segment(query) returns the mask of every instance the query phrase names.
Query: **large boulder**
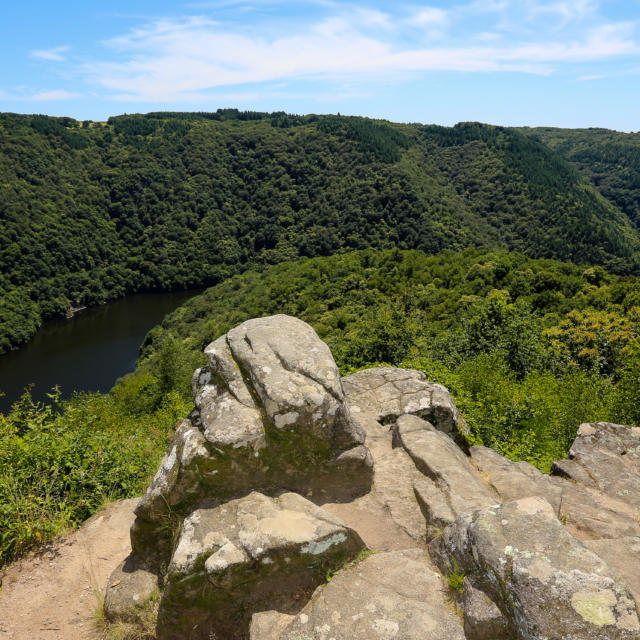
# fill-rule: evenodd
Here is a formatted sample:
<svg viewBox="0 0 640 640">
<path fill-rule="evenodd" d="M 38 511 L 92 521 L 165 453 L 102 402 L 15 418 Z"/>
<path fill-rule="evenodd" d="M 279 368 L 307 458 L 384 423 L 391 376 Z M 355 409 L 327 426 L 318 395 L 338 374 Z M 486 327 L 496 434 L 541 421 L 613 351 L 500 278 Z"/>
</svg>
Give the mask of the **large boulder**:
<svg viewBox="0 0 640 640">
<path fill-rule="evenodd" d="M 318 589 L 310 601 L 278 635 L 252 635 L 250 640 L 378 640 L 465 640 L 462 624 L 449 600 L 440 575 L 432 568 L 422 550 L 406 550 L 376 554 L 336 575 L 329 583 Z"/>
<path fill-rule="evenodd" d="M 129 619 L 137 617 L 141 595 L 150 593 L 150 588 L 140 589 L 141 580 L 148 588 L 152 581 L 146 577 L 163 572 L 173 553 L 174 539 L 184 520 L 202 500 L 213 500 L 218 504 L 255 490 L 276 494 L 289 489 L 313 497 L 314 501 L 345 500 L 367 492 L 372 484 L 373 464 L 370 452 L 364 445 L 365 433 L 351 415 L 346 402 L 339 373 L 330 351 L 309 325 L 293 317 L 279 315 L 247 321 L 211 343 L 205 350 L 210 364 L 195 372 L 191 383 L 196 407 L 178 427 L 162 463 L 135 511 L 137 517 L 131 528 L 132 556 L 118 570 L 113 581 L 118 581 L 117 602 L 108 603 L 108 613 L 112 618 Z"/>
<path fill-rule="evenodd" d="M 444 574 L 460 572 L 473 577 L 475 584 L 492 599 L 504 616 L 514 637 L 523 640 L 563 640 L 637 640 L 640 635 L 640 623 L 635 603 L 627 587 L 602 559 L 584 546 L 563 527 L 550 504 L 541 497 L 530 497 L 462 515 L 428 546 L 431 556 Z"/>
<path fill-rule="evenodd" d="M 576 438 L 569 452 L 569 458 L 572 464 L 555 463 L 554 472 L 580 482 L 585 482 L 585 476 L 589 478 L 588 482 L 604 493 L 633 507 L 640 510 L 640 428 L 625 426 L 604 422 L 580 424 Z"/>
<path fill-rule="evenodd" d="M 289 598 L 291 594 L 310 594 L 329 572 L 338 569 L 364 547 L 360 537 L 337 518 L 295 493 L 285 493 L 274 499 L 253 491 L 248 496 L 218 505 L 202 504 L 185 521 L 167 572 L 158 618 L 158 638 L 162 640 L 205 639 L 212 637 L 230 639 L 245 637 L 251 615 L 255 611 L 299 606 L 298 600 Z"/>
<path fill-rule="evenodd" d="M 208 497 L 229 498 L 252 489 L 277 491 L 283 489 L 328 494 L 345 492 L 351 495 L 367 491 L 372 479 L 372 459 L 364 444 L 365 434 L 351 416 L 345 400 L 339 373 L 330 351 L 309 325 L 293 317 L 280 315 L 246 321 L 205 348 L 210 364 L 195 372 L 192 385 L 196 408 L 180 426 L 156 475 L 136 509 L 137 520 L 132 530 L 132 548 L 139 554 L 152 547 L 158 547 L 165 560 L 169 547 L 158 542 L 172 514 L 186 514 L 197 502 Z"/>
<path fill-rule="evenodd" d="M 442 385 L 427 381 L 425 375 L 417 370 L 388 367 L 378 367 L 364 370 L 342 378 L 343 385 L 351 411 L 356 416 L 363 414 L 372 415 L 382 424 L 391 424 L 404 414 L 412 414 L 429 421 L 439 430 L 449 434 L 460 446 L 465 447 L 469 433 L 467 425 L 457 408 L 449 391 Z"/>
<path fill-rule="evenodd" d="M 581 424 L 569 453 L 569 459 L 555 462 L 552 467 L 552 476 L 549 480 L 562 491 L 560 517 L 572 533 L 583 540 L 640 537 L 640 429 L 611 423 L 601 422 Z"/>
</svg>

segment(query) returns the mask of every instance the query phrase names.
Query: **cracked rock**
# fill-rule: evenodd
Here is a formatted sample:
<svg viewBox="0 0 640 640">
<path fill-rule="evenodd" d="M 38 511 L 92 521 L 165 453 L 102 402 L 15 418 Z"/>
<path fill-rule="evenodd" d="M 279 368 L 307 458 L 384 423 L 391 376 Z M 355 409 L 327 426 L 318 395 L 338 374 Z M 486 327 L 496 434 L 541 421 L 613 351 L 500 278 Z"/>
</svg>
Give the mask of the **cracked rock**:
<svg viewBox="0 0 640 640">
<path fill-rule="evenodd" d="M 248 496 L 218 505 L 202 504 L 186 518 L 168 569 L 158 617 L 158 636 L 160 640 L 207 639 L 211 634 L 229 639 L 243 637 L 252 612 L 297 605 L 295 600 L 283 600 L 282 596 L 294 591 L 310 593 L 325 577 L 328 571 L 337 569 L 365 546 L 360 537 L 337 518 L 295 493 L 285 493 L 274 499 L 253 491 Z"/>
<path fill-rule="evenodd" d="M 449 391 L 440 384 L 427 381 L 424 374 L 416 370 L 387 367 L 381 367 L 364 370 L 342 378 L 345 393 L 353 414 L 372 414 L 380 423 L 389 424 L 395 422 L 398 417 L 404 414 L 412 414 L 431 422 L 437 429 L 451 435 L 460 446 L 466 447 L 466 438 L 469 434 L 467 425 L 458 410 Z"/>
<path fill-rule="evenodd" d="M 256 489 L 274 493 L 290 490 L 314 496 L 316 501 L 343 500 L 365 493 L 373 482 L 373 461 L 368 448 L 364 446 L 365 433 L 351 415 L 345 398 L 339 373 L 330 351 L 308 324 L 290 316 L 278 315 L 244 322 L 210 344 L 205 350 L 210 364 L 195 372 L 191 383 L 196 407 L 178 427 L 161 465 L 135 510 L 136 519 L 131 529 L 132 561 L 158 574 L 165 568 L 173 551 L 172 539 L 185 517 L 203 500 L 212 499 L 220 503 Z"/>
<path fill-rule="evenodd" d="M 326 640 L 332 638 L 343 640 L 395 639 L 400 640 L 465 640 L 462 624 L 454 609 L 447 601 L 447 594 L 441 578 L 432 568 L 422 550 L 405 550 L 376 554 L 339 573 L 327 584 L 319 588 L 310 601 L 278 636 L 252 636 L 252 640 Z"/>
<path fill-rule="evenodd" d="M 558 520 L 552 506 L 541 497 L 530 497 L 462 515 L 429 545 L 430 555 L 444 574 L 459 571 L 473 576 L 476 583 L 500 609 L 515 637 L 521 640 L 563 640 L 637 640 L 640 635 L 640 622 L 636 605 L 628 588 L 603 560 L 568 533 Z"/>
</svg>

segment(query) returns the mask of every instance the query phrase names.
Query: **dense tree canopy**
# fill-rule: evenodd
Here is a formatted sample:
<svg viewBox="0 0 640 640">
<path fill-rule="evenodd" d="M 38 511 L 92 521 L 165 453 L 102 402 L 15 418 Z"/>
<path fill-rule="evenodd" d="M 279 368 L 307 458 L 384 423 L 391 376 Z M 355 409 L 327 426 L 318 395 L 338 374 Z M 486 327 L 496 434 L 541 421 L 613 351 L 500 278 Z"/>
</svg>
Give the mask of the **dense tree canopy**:
<svg viewBox="0 0 640 640">
<path fill-rule="evenodd" d="M 49 406 L 34 403 L 27 392 L 0 421 L 0 565 L 94 513 L 105 500 L 139 494 L 160 460 L 177 420 L 192 409 L 189 381 L 207 343 L 247 318 L 286 312 L 310 322 L 331 348 L 343 372 L 378 362 L 417 368 L 449 387 L 470 425 L 473 438 L 516 460 L 527 460 L 547 471 L 552 460 L 564 457 L 581 421 L 605 420 L 640 425 L 640 292 L 638 250 L 640 243 L 640 137 L 601 130 L 513 130 L 474 123 L 445 127 L 395 124 L 358 118 L 241 112 L 231 109 L 208 113 L 159 113 L 114 117 L 104 124 L 43 116 L 0 115 L 0 353 L 27 340 L 44 320 L 80 304 L 96 304 L 137 291 L 216 285 L 175 311 L 147 336 L 136 371 L 120 380 L 109 394 L 77 394 L 65 403 L 54 390 Z"/>
<path fill-rule="evenodd" d="M 421 368 L 433 379 L 449 385 L 471 424 L 475 438 L 517 459 L 525 459 L 547 470 L 552 460 L 565 457 L 580 422 L 602 419 L 626 423 L 639 421 L 640 383 L 636 376 L 640 351 L 640 282 L 636 276 L 614 276 L 601 269 L 548 260 L 532 259 L 517 253 L 469 250 L 429 257 L 420 251 L 370 250 L 273 266 L 261 273 L 251 271 L 236 276 L 185 303 L 148 334 L 139 367 L 141 372 L 158 366 L 158 354 L 173 340 L 194 363 L 207 343 L 248 318 L 284 312 L 309 321 L 331 348 L 343 372 L 380 362 Z"/>
<path fill-rule="evenodd" d="M 400 124 L 341 116 L 297 116 L 220 110 L 214 113 L 156 113 L 109 118 L 107 123 L 78 122 L 70 118 L 0 114 L 0 353 L 29 339 L 43 320 L 65 312 L 73 305 L 100 303 L 132 292 L 209 286 L 250 267 L 371 247 L 418 249 L 430 254 L 469 247 L 511 249 L 536 257 L 549 257 L 603 265 L 617 273 L 635 270 L 639 235 L 625 214 L 587 183 L 571 165 L 538 141 L 515 131 L 471 122 L 451 128 Z"/>
<path fill-rule="evenodd" d="M 546 144 L 559 155 L 570 162 L 599 192 L 627 215 L 636 227 L 640 229 L 640 133 L 625 133 L 603 129 L 562 129 L 541 127 L 521 130 Z"/>
</svg>

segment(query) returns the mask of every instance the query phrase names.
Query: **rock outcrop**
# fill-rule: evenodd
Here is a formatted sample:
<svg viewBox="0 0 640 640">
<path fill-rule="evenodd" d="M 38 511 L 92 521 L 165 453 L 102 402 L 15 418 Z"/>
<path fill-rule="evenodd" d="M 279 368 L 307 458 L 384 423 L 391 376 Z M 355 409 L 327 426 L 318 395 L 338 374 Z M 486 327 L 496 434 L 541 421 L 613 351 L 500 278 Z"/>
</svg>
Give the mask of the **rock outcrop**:
<svg viewBox="0 0 640 640">
<path fill-rule="evenodd" d="M 185 514 L 198 502 L 212 496 L 222 500 L 254 489 L 273 491 L 288 489 L 306 493 L 315 491 L 328 494 L 347 491 L 352 495 L 367 490 L 371 482 L 372 460 L 364 444 L 364 432 L 351 417 L 346 404 L 339 373 L 330 351 L 309 325 L 287 315 L 246 321 L 205 348 L 210 364 L 194 372 L 192 386 L 196 408 L 180 426 L 158 472 L 136 509 L 137 520 L 132 531 L 132 549 L 142 557 L 153 546 L 159 549 L 158 557 L 148 558 L 152 565 L 168 560 L 169 542 L 158 539 L 172 513 Z"/>
<path fill-rule="evenodd" d="M 407 414 L 415 415 L 436 425 L 438 429 L 449 435 L 461 446 L 466 446 L 466 438 L 469 433 L 467 425 L 457 408 L 449 391 L 440 384 L 427 381 L 425 376 L 420 371 L 385 367 L 381 367 L 361 371 L 343 378 L 343 385 L 353 415 L 365 414 L 371 415 L 382 424 L 392 424 L 399 416 Z"/>
<path fill-rule="evenodd" d="M 406 640 L 423 640 L 427 638 L 438 638 L 450 640 L 465 640 L 462 624 L 452 605 L 447 603 L 447 593 L 440 576 L 432 567 L 422 550 L 407 550 L 375 555 L 335 576 L 329 583 L 319 589 L 310 601 L 278 635 L 252 635 L 250 640 L 323 640 L 334 639 L 366 640 L 394 638 Z"/>
<path fill-rule="evenodd" d="M 494 504 L 497 498 L 470 463 L 467 457 L 451 438 L 435 428 L 432 424 L 412 415 L 403 415 L 398 418 L 395 430 L 399 441 L 414 463 L 416 467 L 425 477 L 414 484 L 414 492 L 424 514 L 427 525 L 427 537 L 433 537 L 433 534 L 454 521 L 458 515 Z"/>
<path fill-rule="evenodd" d="M 640 623 L 634 601 L 628 589 L 603 560 L 567 532 L 549 503 L 541 497 L 530 497 L 462 515 L 428 546 L 432 557 L 444 574 L 460 571 L 472 576 L 476 583 L 500 609 L 514 637 L 533 640 L 541 638 L 583 640 L 602 638 L 613 640 L 637 640 L 640 634 Z"/>
<path fill-rule="evenodd" d="M 603 422 L 582 424 L 569 453 L 569 461 L 555 463 L 552 471 L 583 484 L 588 477 L 586 484 L 595 488 L 614 499 L 623 501 L 636 509 L 640 509 L 640 428 L 635 428 Z"/>
<path fill-rule="evenodd" d="M 160 594 L 157 634 L 160 640 L 203 640 L 211 638 L 269 640 L 393 639 L 430 638 L 437 640 L 640 640 L 637 603 L 640 593 L 640 430 L 607 423 L 582 424 L 568 460 L 556 462 L 549 477 L 525 462 L 512 462 L 489 448 L 468 445 L 468 430 L 448 391 L 416 371 L 385 367 L 363 371 L 341 378 L 328 348 L 307 324 L 283 315 L 244 322 L 205 348 L 210 363 L 193 376 L 194 411 L 180 424 L 162 464 L 138 506 L 131 532 L 132 554 L 112 575 L 104 608 L 109 619 L 135 620 L 148 600 Z M 375 553 L 363 560 L 351 561 L 367 544 Z"/>
<path fill-rule="evenodd" d="M 556 514 L 560 514 L 563 492 L 562 487 L 556 485 L 553 480 L 528 463 L 524 462 L 512 462 L 491 449 L 483 446 L 474 446 L 470 448 L 471 461 L 481 474 L 496 492 L 501 502 L 507 502 L 525 497 L 538 496 L 545 498 L 553 507 Z"/>
<path fill-rule="evenodd" d="M 229 639 L 239 636 L 238 631 L 248 627 L 250 612 L 288 606 L 283 594 L 311 592 L 325 578 L 327 571 L 334 570 L 355 556 L 364 546 L 357 533 L 347 527 L 337 518 L 295 493 L 284 493 L 275 499 L 253 491 L 248 496 L 218 505 L 199 505 L 185 520 L 168 568 L 158 618 L 158 640 L 179 640 L 196 636 L 207 638 L 212 634 Z"/>
<path fill-rule="evenodd" d="M 168 606 L 176 583 L 174 538 L 177 532 L 192 522 L 193 514 L 203 514 L 202 501 L 208 501 L 212 510 L 255 490 L 276 496 L 289 489 L 321 500 L 343 500 L 367 492 L 373 479 L 372 457 L 364 445 L 365 433 L 352 417 L 346 402 L 339 373 L 329 349 L 308 324 L 288 316 L 276 316 L 244 322 L 205 348 L 210 364 L 194 372 L 192 387 L 196 408 L 178 427 L 163 462 L 135 511 L 137 517 L 131 529 L 132 555 L 116 571 L 118 596 L 104 602 L 107 618 L 134 618 L 142 600 L 140 582 L 147 574 L 158 575 L 170 566 L 163 588 L 161 627 L 168 627 Z M 182 581 L 198 580 L 207 587 L 215 577 L 194 566 L 191 576 L 181 576 Z M 232 530 L 216 532 L 233 541 Z M 355 538 L 351 532 L 347 538 L 352 548 Z M 314 532 L 305 543 L 312 544 Z M 320 518 L 329 521 L 329 513 Z"/>
</svg>

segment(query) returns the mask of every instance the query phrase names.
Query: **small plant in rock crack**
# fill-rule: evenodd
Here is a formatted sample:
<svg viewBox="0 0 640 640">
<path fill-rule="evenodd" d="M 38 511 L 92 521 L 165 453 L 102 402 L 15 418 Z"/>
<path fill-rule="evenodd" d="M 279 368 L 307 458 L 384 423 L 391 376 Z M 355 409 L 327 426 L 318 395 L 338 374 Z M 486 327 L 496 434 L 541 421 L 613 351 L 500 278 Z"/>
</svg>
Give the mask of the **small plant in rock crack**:
<svg viewBox="0 0 640 640">
<path fill-rule="evenodd" d="M 455 558 L 452 558 L 453 570 L 448 574 L 447 579 L 448 584 L 449 588 L 461 594 L 463 589 L 463 583 L 465 575 L 463 571 L 460 569 L 458 564 Z"/>
</svg>

